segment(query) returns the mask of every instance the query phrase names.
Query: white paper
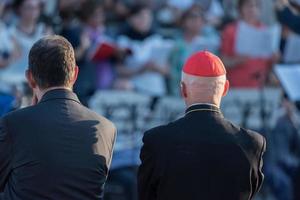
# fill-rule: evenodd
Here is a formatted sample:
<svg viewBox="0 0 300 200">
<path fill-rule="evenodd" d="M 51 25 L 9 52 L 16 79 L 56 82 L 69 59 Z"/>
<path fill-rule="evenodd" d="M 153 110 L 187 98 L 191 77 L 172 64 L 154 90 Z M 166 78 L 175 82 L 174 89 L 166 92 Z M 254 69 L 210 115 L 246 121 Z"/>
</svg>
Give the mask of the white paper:
<svg viewBox="0 0 300 200">
<path fill-rule="evenodd" d="M 300 63 L 300 35 L 294 34 L 290 34 L 287 39 L 286 41 L 286 45 L 284 51 L 283 59 L 285 63 Z"/>
<path fill-rule="evenodd" d="M 280 38 L 280 34 L 281 30 L 280 26 L 276 25 L 269 27 L 258 28 L 241 21 L 238 25 L 237 32 L 237 36 L 236 40 L 235 49 L 238 54 L 247 56 L 255 58 L 270 58 L 274 52 L 278 52 L 279 48 Z"/>
<path fill-rule="evenodd" d="M 300 99 L 300 87 L 299 89 L 300 81 L 300 65 L 276 65 L 275 70 L 275 72 L 280 81 L 290 100 L 295 101 L 299 101 Z"/>
<path fill-rule="evenodd" d="M 145 64 L 150 61 L 156 63 L 160 67 L 166 67 L 167 62 L 169 58 L 169 55 L 173 46 L 172 42 L 168 40 L 165 40 L 160 36 L 155 35 L 148 38 L 143 41 L 139 41 L 131 40 L 125 37 L 120 37 L 118 44 L 123 47 L 129 46 L 133 53 L 133 54 L 126 59 L 126 67 L 133 69 L 138 69 L 144 67 Z M 147 72 L 137 75 L 131 78 L 132 83 L 136 89 L 140 91 L 151 95 L 160 96 L 166 93 L 165 85 L 164 76 L 157 72 L 147 71 Z"/>
<path fill-rule="evenodd" d="M 154 35 L 148 38 L 143 41 L 138 41 L 130 40 L 129 38 L 125 37 L 120 37 L 118 42 L 119 46 L 125 48 L 129 48 L 133 51 L 133 55 L 128 58 L 130 59 L 127 59 L 127 65 L 132 67 L 135 68 L 143 66 L 146 62 L 152 61 L 159 65 L 165 66 L 168 61 L 171 51 L 174 45 L 174 42 L 170 40 L 163 39 L 162 37 Z"/>
<path fill-rule="evenodd" d="M 170 56 L 171 51 L 174 45 L 174 43 L 173 42 L 169 40 L 158 39 L 151 42 L 148 47 L 150 52 L 150 54 L 149 59 L 157 64 L 162 66 L 163 67 L 167 64 Z"/>
</svg>

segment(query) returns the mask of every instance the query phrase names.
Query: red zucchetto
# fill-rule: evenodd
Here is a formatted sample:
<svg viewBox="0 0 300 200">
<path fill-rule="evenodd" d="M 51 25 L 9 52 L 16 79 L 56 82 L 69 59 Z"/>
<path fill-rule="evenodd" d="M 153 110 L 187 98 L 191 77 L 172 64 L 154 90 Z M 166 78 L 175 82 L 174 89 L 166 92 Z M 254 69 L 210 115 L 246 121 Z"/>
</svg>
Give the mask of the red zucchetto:
<svg viewBox="0 0 300 200">
<path fill-rule="evenodd" d="M 207 51 L 201 51 L 196 53 L 189 57 L 183 67 L 182 71 L 186 74 L 197 76 L 206 77 L 216 77 L 221 76 L 226 74 L 226 70 L 223 63 L 220 58 L 213 54 Z"/>
</svg>

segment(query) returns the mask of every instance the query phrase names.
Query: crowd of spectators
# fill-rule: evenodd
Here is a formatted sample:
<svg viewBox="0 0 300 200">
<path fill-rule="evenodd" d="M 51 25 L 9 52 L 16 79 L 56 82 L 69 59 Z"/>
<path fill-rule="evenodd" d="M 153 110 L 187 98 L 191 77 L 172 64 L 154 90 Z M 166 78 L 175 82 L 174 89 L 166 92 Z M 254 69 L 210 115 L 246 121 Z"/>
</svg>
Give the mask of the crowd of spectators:
<svg viewBox="0 0 300 200">
<path fill-rule="evenodd" d="M 18 85 L 24 81 L 24 72 L 27 66 L 27 57 L 28 51 L 34 41 L 46 34 L 59 34 L 65 36 L 73 45 L 76 49 L 76 58 L 81 71 L 80 76 L 75 89 L 85 103 L 96 89 L 114 89 L 131 90 L 155 96 L 170 95 L 179 95 L 178 89 L 181 67 L 188 55 L 199 50 L 208 50 L 221 56 L 228 70 L 228 76 L 232 87 L 257 88 L 267 85 L 277 85 L 276 81 L 272 75 L 272 66 L 281 60 L 280 56 L 284 51 L 284 47 L 275 49 L 271 54 L 265 56 L 241 54 L 237 49 L 240 38 L 247 44 L 247 35 L 239 36 L 239 27 L 245 26 L 259 30 L 268 29 L 277 22 L 264 12 L 268 8 L 274 14 L 276 5 L 268 4 L 264 1 L 248 0 L 243 1 L 197 0 L 180 1 L 172 0 L 159 1 L 151 0 L 146 1 L 128 0 L 62 0 L 56 1 L 28 0 L 2 0 L 0 6 L 0 39 L 0 79 L 2 87 L 9 87 Z M 279 19 L 294 17 L 289 15 L 290 10 L 281 4 Z M 297 25 L 296 20 L 286 20 L 291 31 L 297 33 Z M 98 57 L 94 55 L 101 45 L 107 55 Z M 288 34 L 286 30 L 282 37 Z"/>
<path fill-rule="evenodd" d="M 300 42 L 300 18 L 298 14 L 300 6 L 297 1 L 277 0 L 136 0 L 0 0 L 0 116 L 19 105 L 22 94 L 27 93 L 24 74 L 27 68 L 29 50 L 35 41 L 47 34 L 58 34 L 67 38 L 74 45 L 77 62 L 80 69 L 79 77 L 74 89 L 83 103 L 88 106 L 89 100 L 97 90 L 124 90 L 133 91 L 157 97 L 168 95 L 179 96 L 179 82 L 181 78 L 181 69 L 187 57 L 194 52 L 201 50 L 208 50 L 220 56 L 227 67 L 228 77 L 232 88 L 260 89 L 265 86 L 278 87 L 279 83 L 273 73 L 273 68 L 276 63 L 300 63 L 300 55 L 295 58 L 287 54 L 291 38 L 296 37 Z M 296 110 L 285 97 L 282 108 L 284 111 L 274 132 L 273 146 L 279 147 L 269 155 L 271 165 L 267 165 L 267 172 L 270 189 L 278 199 L 290 200 L 292 195 L 292 178 L 300 157 L 299 136 L 298 124 L 293 122 L 292 113 Z M 255 43 L 251 34 L 241 34 L 242 29 L 263 33 L 273 37 L 258 49 L 247 50 L 248 44 Z"/>
</svg>

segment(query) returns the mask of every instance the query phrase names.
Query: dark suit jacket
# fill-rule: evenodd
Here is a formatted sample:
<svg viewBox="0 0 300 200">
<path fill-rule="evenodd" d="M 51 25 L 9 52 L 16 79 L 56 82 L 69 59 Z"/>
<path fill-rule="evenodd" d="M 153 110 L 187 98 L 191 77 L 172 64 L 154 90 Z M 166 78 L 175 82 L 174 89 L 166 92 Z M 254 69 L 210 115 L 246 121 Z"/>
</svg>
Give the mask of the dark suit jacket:
<svg viewBox="0 0 300 200">
<path fill-rule="evenodd" d="M 57 200 L 94 200 L 102 199 L 104 182 L 106 181 L 116 135 L 116 130 L 113 124 L 105 118 L 100 116 L 81 105 L 76 95 L 70 91 L 62 89 L 48 91 L 36 106 L 33 106 L 13 112 L 2 118 L 0 125 L 0 190 L 3 200 L 42 200 L 46 199 Z"/>
<path fill-rule="evenodd" d="M 188 108 L 184 117 L 165 126 L 161 126 L 153 129 L 146 132 L 143 139 L 144 144 L 141 151 L 140 157 L 142 162 L 139 169 L 138 176 L 138 184 L 139 200 L 250 200 L 259 190 L 263 181 L 263 174 L 261 170 L 262 164 L 262 156 L 265 150 L 265 139 L 260 135 L 252 131 L 244 129 L 234 125 L 225 119 L 218 108 L 214 106 L 206 104 L 198 104 Z"/>
<path fill-rule="evenodd" d="M 293 178 L 294 179 L 293 182 L 294 180 L 293 184 L 294 200 L 299 200 L 300 198 L 300 190 L 299 192 L 300 184 L 300 166 L 299 166 Z"/>
</svg>

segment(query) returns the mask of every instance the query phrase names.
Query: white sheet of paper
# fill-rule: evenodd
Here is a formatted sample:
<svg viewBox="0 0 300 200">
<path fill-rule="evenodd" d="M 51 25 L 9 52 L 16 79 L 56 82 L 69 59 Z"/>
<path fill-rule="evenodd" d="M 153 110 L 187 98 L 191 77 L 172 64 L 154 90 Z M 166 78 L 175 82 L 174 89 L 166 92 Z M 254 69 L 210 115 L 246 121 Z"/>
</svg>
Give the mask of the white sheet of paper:
<svg viewBox="0 0 300 200">
<path fill-rule="evenodd" d="M 290 34 L 287 39 L 286 41 L 286 45 L 284 51 L 283 59 L 285 63 L 300 63 L 300 35 L 294 34 Z"/>
<path fill-rule="evenodd" d="M 155 35 L 148 38 L 141 42 L 142 41 L 137 41 L 131 40 L 125 37 L 120 37 L 118 42 L 119 46 L 123 47 L 124 48 L 129 48 L 133 51 L 133 55 L 127 60 L 129 66 L 134 67 L 139 67 L 143 66 L 146 62 L 151 61 L 152 61 L 159 65 L 165 66 L 168 61 L 172 48 L 173 50 L 174 42 L 171 40 L 164 39 L 160 36 Z"/>
<path fill-rule="evenodd" d="M 153 42 L 147 47 L 149 47 L 150 55 L 149 59 L 159 65 L 164 66 L 168 63 L 168 60 L 172 49 L 174 45 L 174 43 L 173 42 L 169 40 L 165 40 L 162 39 L 160 40 L 151 41 Z"/>
<path fill-rule="evenodd" d="M 300 91 L 299 87 L 300 83 L 300 65 L 276 65 L 275 70 L 275 72 L 281 83 L 283 87 L 290 99 L 290 100 L 295 101 L 300 101 Z"/>
<path fill-rule="evenodd" d="M 273 53 L 277 52 L 279 48 L 280 36 L 281 29 L 280 26 L 276 25 L 269 27 L 261 28 L 257 28 L 246 23 L 242 21 L 240 21 L 238 25 L 237 31 L 237 35 L 235 47 L 236 52 L 241 55 L 244 55 L 255 58 L 267 58 L 271 57 Z"/>
</svg>

